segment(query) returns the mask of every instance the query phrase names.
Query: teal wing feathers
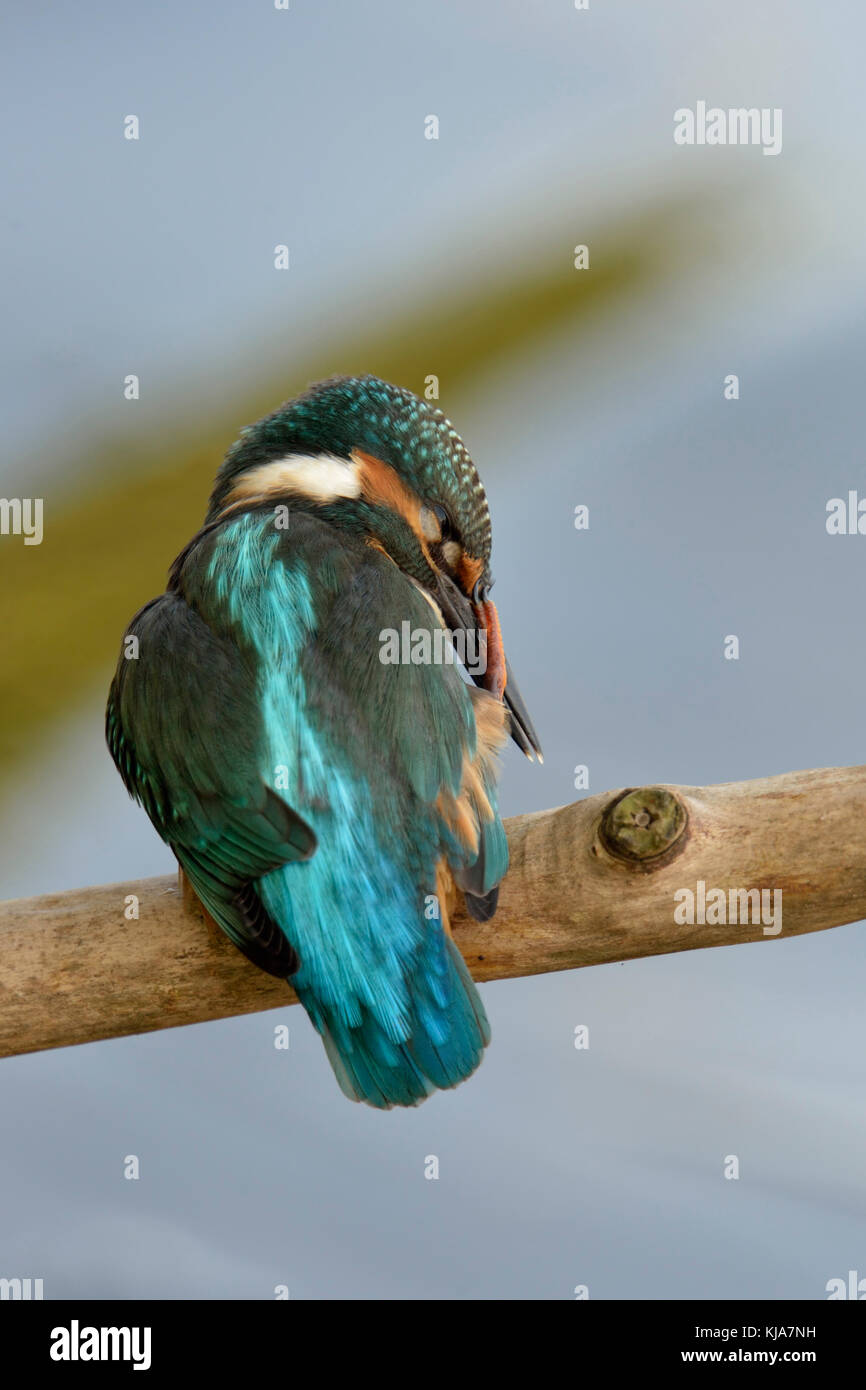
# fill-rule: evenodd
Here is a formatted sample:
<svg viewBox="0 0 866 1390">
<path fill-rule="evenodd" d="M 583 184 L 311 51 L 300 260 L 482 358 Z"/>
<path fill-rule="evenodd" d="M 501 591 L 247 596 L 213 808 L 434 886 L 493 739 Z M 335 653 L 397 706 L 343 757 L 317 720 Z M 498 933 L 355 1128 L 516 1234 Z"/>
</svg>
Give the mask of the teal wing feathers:
<svg viewBox="0 0 866 1390">
<path fill-rule="evenodd" d="M 496 805 L 493 728 L 498 702 L 464 682 L 457 666 L 382 662 L 383 632 L 407 621 L 414 631 L 440 627 L 428 600 L 383 553 L 303 512 L 293 512 L 288 532 L 275 529 L 272 512 L 252 511 L 205 531 L 177 560 L 169 594 L 142 610 L 128 632 L 139 639 L 138 660 L 121 659 L 108 703 L 108 741 L 121 774 L 185 869 L 198 895 L 231 938 L 260 966 L 291 977 L 347 1095 L 379 1107 L 415 1104 L 436 1088 L 455 1086 L 477 1067 L 490 1036 L 484 1007 L 459 953 L 433 907 L 443 861 L 480 914 L 495 903 L 495 887 L 507 867 L 507 845 Z"/>
<path fill-rule="evenodd" d="M 300 874 L 291 865 L 262 879 L 258 890 L 274 919 L 291 923 L 302 966 L 291 981 L 320 1034 L 344 1093 L 378 1107 L 416 1104 L 434 1089 L 455 1086 L 476 1069 L 491 1035 L 482 1001 L 434 906 L 441 861 L 486 895 L 507 868 L 507 847 L 496 807 L 494 759 L 478 749 L 484 727 L 498 721 L 504 742 L 504 721 L 499 703 L 467 686 L 455 664 L 383 663 L 384 637 L 407 623 L 413 633 L 441 626 L 426 598 L 384 554 L 303 513 L 292 514 L 288 532 L 278 534 L 267 514 L 240 517 L 223 547 L 216 539 L 185 569 L 180 581 L 194 604 L 216 604 L 234 632 L 242 628 L 257 659 L 271 764 L 291 767 L 288 799 L 317 832 L 320 850 Z"/>
<path fill-rule="evenodd" d="M 297 967 L 297 957 L 287 938 L 267 914 L 255 890 L 255 881 L 280 865 L 308 858 L 317 846 L 312 830 L 258 774 L 257 746 L 261 733 L 254 681 L 239 652 L 227 638 L 218 636 L 177 594 L 167 594 L 145 606 L 130 623 L 107 704 L 106 732 L 109 748 L 130 794 L 142 804 L 163 839 L 171 846 L 202 902 L 236 945 L 261 968 L 285 978 Z"/>
<path fill-rule="evenodd" d="M 507 843 L 497 807 L 495 753 L 508 737 L 501 706 L 490 694 L 462 680 L 457 663 L 431 664 L 425 661 L 391 664 L 383 660 L 386 632 L 399 632 L 404 622 L 412 633 L 434 632 L 440 624 L 429 603 L 386 556 L 368 546 L 354 553 L 331 540 L 333 532 L 304 517 L 295 528 L 311 532 L 325 552 L 315 549 L 318 617 L 315 641 L 305 646 L 300 659 L 310 712 L 319 722 L 322 736 L 338 737 L 347 753 L 363 767 L 373 768 L 379 788 L 392 787 L 408 828 L 427 852 L 437 842 L 461 888 L 479 898 L 492 893 L 508 868 Z M 465 828 L 467 820 L 456 816 L 456 803 L 464 802 L 478 842 L 466 844 L 455 831 L 455 819 Z M 482 750 L 480 735 L 492 728 L 496 747 Z M 383 816 L 383 824 L 399 822 L 393 802 Z"/>
</svg>

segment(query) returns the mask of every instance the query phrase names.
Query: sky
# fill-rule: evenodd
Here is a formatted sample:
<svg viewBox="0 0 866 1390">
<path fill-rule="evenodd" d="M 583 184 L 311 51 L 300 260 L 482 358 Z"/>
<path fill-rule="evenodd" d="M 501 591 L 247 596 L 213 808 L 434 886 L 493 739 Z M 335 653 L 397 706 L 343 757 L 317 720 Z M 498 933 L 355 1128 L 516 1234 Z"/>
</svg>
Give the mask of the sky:
<svg viewBox="0 0 866 1390">
<path fill-rule="evenodd" d="M 4 489 L 75 489 L 69 446 L 129 428 L 116 383 L 130 369 L 147 382 L 149 419 L 204 412 L 273 354 L 409 300 L 422 282 L 507 270 L 510 249 L 561 225 L 567 255 L 575 225 L 596 229 L 675 190 L 714 191 L 701 246 L 682 246 L 682 266 L 579 337 L 568 327 L 479 375 L 449 408 L 486 482 L 493 516 L 496 595 L 509 655 L 546 750 L 543 769 L 507 753 L 501 789 L 506 815 L 574 800 L 573 766 L 589 765 L 590 793 L 656 781 L 701 785 L 862 761 L 862 538 L 826 535 L 826 501 L 866 485 L 862 463 L 863 311 L 861 15 L 853 4 L 731 4 L 720 12 L 683 3 L 554 4 L 302 5 L 284 13 L 223 4 L 58 6 L 5 18 L 8 205 L 4 217 Z M 313 1028 L 296 1008 L 0 1062 L 0 1276 L 43 1277 L 46 1297 L 270 1298 L 284 1284 L 293 1298 L 570 1299 L 582 1284 L 593 1298 L 815 1298 L 866 1260 L 862 923 L 811 936 L 648 959 L 482 986 L 494 1041 L 472 1081 L 409 1112 L 373 1113 L 341 1096 Z M 125 793 L 101 742 L 108 672 L 3 785 L 0 803 L 0 885 L 6 898 L 172 871 L 172 856 Z M 784 110 L 784 150 L 675 148 L 671 113 L 700 99 Z M 292 245 L 291 282 L 275 289 L 269 253 L 283 239 Z M 131 149 L 118 132 L 128 111 L 141 113 L 143 139 Z M 440 141 L 422 140 L 427 112 L 441 115 Z M 740 661 L 722 659 L 725 634 L 740 636 Z M 274 1025 L 289 1024 L 290 1050 L 273 1048 Z M 740 400 L 723 399 L 727 373 L 739 374 Z M 572 526 L 577 503 L 590 507 L 589 531 Z M 573 1048 L 576 1025 L 590 1027 L 590 1049 Z M 122 1176 L 128 1154 L 141 1160 L 137 1182 Z M 428 1154 L 440 1158 L 439 1180 L 423 1177 Z M 722 1175 L 729 1154 L 741 1160 L 738 1181 Z"/>
</svg>

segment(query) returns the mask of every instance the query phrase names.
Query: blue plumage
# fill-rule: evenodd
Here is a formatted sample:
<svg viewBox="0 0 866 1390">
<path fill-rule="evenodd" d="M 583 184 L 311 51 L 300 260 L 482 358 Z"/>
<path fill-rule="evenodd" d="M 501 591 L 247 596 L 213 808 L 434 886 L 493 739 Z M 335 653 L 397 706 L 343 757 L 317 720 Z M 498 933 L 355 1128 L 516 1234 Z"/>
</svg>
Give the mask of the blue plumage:
<svg viewBox="0 0 866 1390">
<path fill-rule="evenodd" d="M 416 668 L 384 667 L 378 660 L 378 632 L 410 615 L 414 626 L 433 626 L 431 610 L 404 579 L 390 574 L 391 562 L 365 547 L 342 546 L 333 558 L 333 586 L 322 583 L 319 523 L 304 517 L 283 541 L 266 514 L 245 515 L 225 528 L 206 571 L 206 581 L 224 596 L 222 619 L 230 633 L 240 633 L 256 659 L 265 738 L 261 751 L 261 776 L 282 779 L 286 800 L 314 830 L 319 848 L 308 863 L 282 866 L 259 881 L 259 894 L 271 918 L 283 924 L 302 963 L 291 982 L 319 1031 L 346 1094 L 373 1104 L 412 1104 L 435 1088 L 452 1086 L 474 1071 L 490 1036 L 485 1011 L 457 950 L 447 941 L 440 915 L 425 916 L 426 899 L 435 899 L 437 861 L 448 848 L 453 855 L 457 845 L 426 797 L 427 786 L 445 784 L 458 793 L 464 740 L 473 735 L 470 692 L 454 667 L 437 671 L 435 693 L 453 737 L 419 755 L 412 720 L 403 746 L 387 749 L 382 704 L 414 701 L 415 691 L 386 690 L 402 679 L 419 686 Z M 329 601 L 331 633 L 342 630 L 351 646 L 334 657 L 355 664 L 367 698 L 354 713 L 350 735 L 341 718 L 317 718 L 303 655 L 319 624 L 316 614 Z M 350 576 L 362 567 L 384 571 L 379 609 L 365 587 L 363 615 L 354 611 Z M 508 865 L 505 837 L 488 874 L 498 883 Z M 435 772 L 430 782 L 420 774 L 429 764 Z M 335 687 L 323 671 L 324 688 L 333 693 Z"/>
<path fill-rule="evenodd" d="M 438 466 L 457 461 L 438 489 L 456 518 L 462 488 L 472 517 L 448 530 L 428 495 L 420 498 L 391 461 L 352 451 L 350 423 L 328 433 L 321 386 L 302 407 L 287 407 L 282 435 L 277 414 L 244 438 L 221 473 L 208 524 L 175 562 L 168 594 L 139 613 L 128 630 L 139 636 L 139 660 L 119 663 L 107 715 L 108 741 L 124 779 L 173 849 L 204 905 L 242 950 L 266 970 L 287 975 L 320 1034 L 343 1091 L 376 1107 L 417 1104 L 435 1089 L 452 1087 L 475 1071 L 491 1035 L 481 1000 L 450 934 L 447 896 L 457 884 L 477 916 L 491 916 L 508 849 L 495 799 L 495 757 L 509 729 L 503 657 L 480 689 L 465 682 L 457 665 L 389 664 L 382 661 L 382 633 L 408 621 L 415 632 L 440 628 L 444 611 L 487 624 L 492 648 L 499 622 L 481 586 L 489 556 L 471 554 L 463 533 L 484 536 L 486 514 L 477 517 L 479 482 L 443 416 L 380 382 L 375 399 L 408 400 L 392 461 L 411 451 L 412 421 L 422 420 L 420 477 L 436 437 L 448 444 Z M 388 419 L 374 414 L 378 453 L 386 453 Z M 522 706 L 511 706 L 511 722 L 535 739 Z M 358 384 L 337 383 L 334 410 Z"/>
</svg>

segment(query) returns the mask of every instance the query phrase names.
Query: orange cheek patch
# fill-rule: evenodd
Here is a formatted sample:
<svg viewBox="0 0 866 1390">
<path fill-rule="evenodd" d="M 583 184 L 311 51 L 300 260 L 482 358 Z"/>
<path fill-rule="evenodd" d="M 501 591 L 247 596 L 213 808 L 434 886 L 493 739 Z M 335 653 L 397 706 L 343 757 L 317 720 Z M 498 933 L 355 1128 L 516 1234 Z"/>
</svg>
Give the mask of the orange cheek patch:
<svg viewBox="0 0 866 1390">
<path fill-rule="evenodd" d="M 404 517 L 415 530 L 420 532 L 420 502 L 392 468 L 381 460 L 360 451 L 354 451 L 352 457 L 360 466 L 361 496 L 373 505 L 384 506 Z"/>
<path fill-rule="evenodd" d="M 427 541 L 422 532 L 420 517 L 421 500 L 405 484 L 393 468 L 381 460 L 362 451 L 354 450 L 351 457 L 359 467 L 361 497 L 372 505 L 387 508 L 403 518 L 417 537 L 423 553 L 432 567 L 432 562 Z"/>
</svg>

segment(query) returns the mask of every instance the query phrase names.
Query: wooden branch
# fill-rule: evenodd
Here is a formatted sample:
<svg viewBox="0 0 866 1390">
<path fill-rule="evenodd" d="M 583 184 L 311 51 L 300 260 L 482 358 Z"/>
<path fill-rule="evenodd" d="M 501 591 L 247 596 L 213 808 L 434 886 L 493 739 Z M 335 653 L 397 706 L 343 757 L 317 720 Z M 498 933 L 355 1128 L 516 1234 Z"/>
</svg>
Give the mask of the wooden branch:
<svg viewBox="0 0 866 1390">
<path fill-rule="evenodd" d="M 512 863 L 494 920 L 482 924 L 458 914 L 453 932 L 476 981 L 490 981 L 678 951 L 789 937 L 866 918 L 866 767 L 817 770 L 705 788 L 650 788 L 598 795 L 555 810 L 514 817 L 507 824 Z M 297 1000 L 287 985 L 258 971 L 206 919 L 197 903 L 185 903 L 175 878 L 165 877 L 0 903 L 0 1057 L 285 1006 Z M 782 926 L 712 920 L 711 889 L 732 890 L 767 890 L 766 906 L 781 892 Z M 683 890 L 691 890 L 700 909 L 700 880 L 705 886 L 709 923 L 682 924 Z M 138 919 L 126 916 L 137 902 Z"/>
</svg>

